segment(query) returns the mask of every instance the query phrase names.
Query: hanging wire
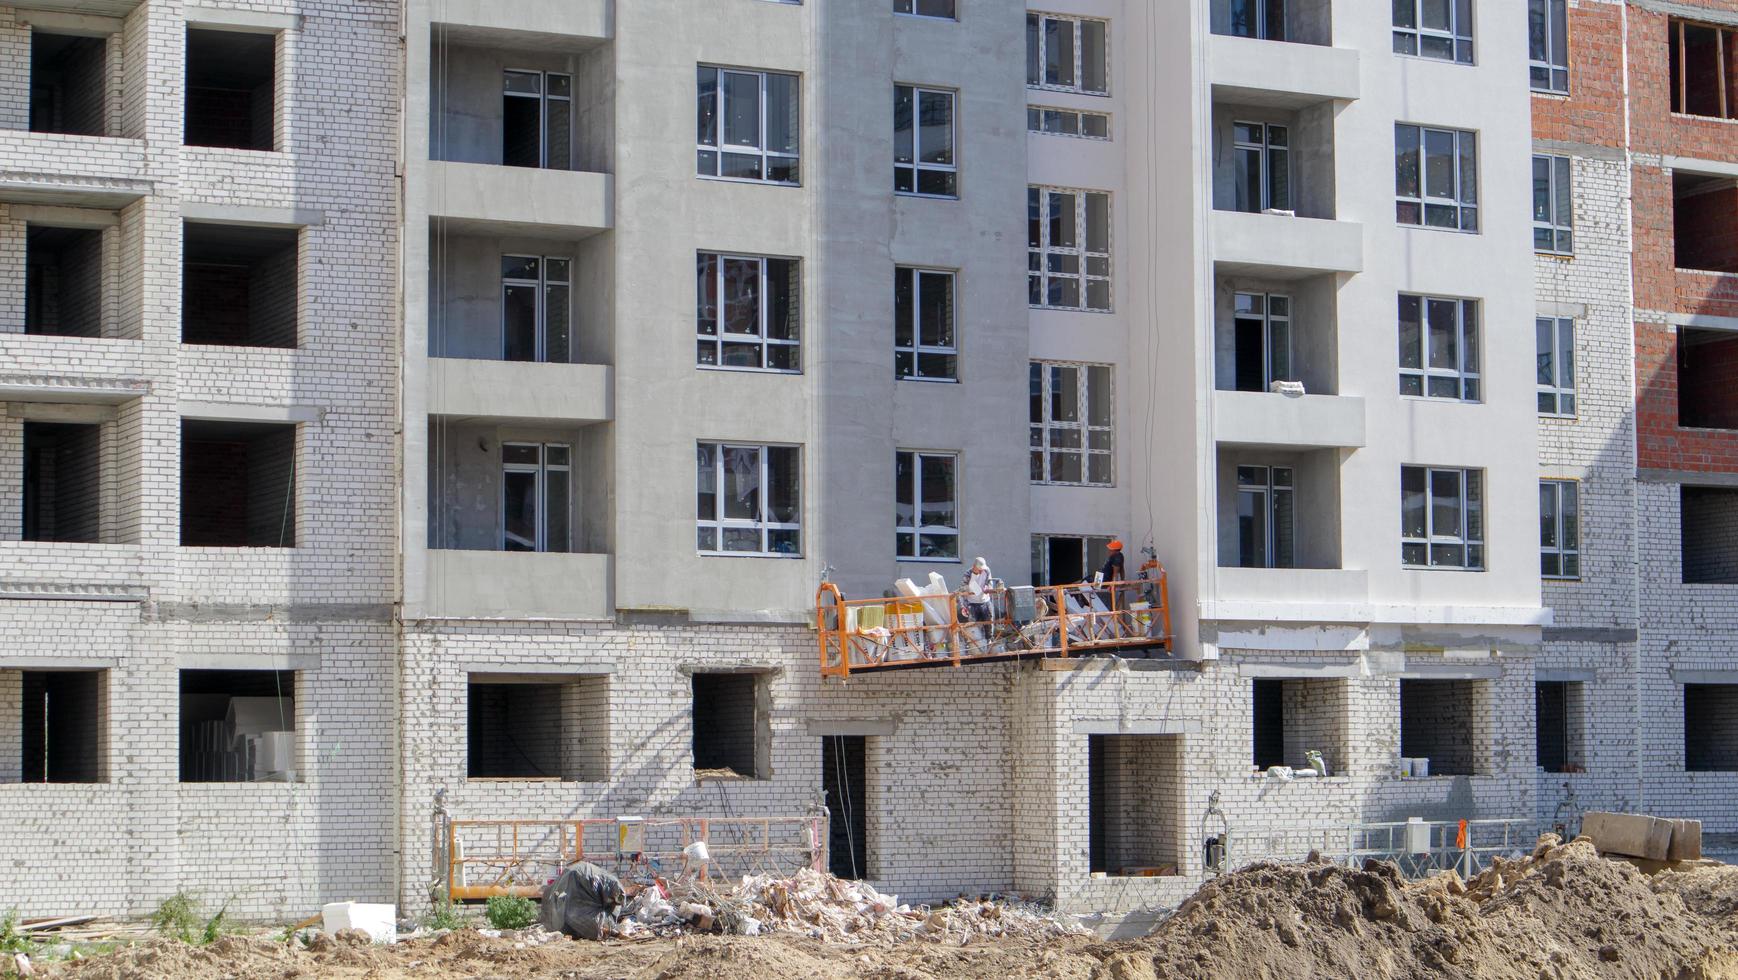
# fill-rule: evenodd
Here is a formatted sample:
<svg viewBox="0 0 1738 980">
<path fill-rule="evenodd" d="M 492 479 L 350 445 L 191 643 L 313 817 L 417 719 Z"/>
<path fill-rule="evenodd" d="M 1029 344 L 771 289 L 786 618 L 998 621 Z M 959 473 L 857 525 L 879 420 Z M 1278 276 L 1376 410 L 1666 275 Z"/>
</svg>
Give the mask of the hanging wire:
<svg viewBox="0 0 1738 980">
<path fill-rule="evenodd" d="M 834 735 L 835 782 L 839 793 L 851 870 L 853 879 L 862 877 L 861 872 L 857 865 L 854 831 L 854 805 L 851 797 L 845 755 L 845 735 Z"/>
</svg>

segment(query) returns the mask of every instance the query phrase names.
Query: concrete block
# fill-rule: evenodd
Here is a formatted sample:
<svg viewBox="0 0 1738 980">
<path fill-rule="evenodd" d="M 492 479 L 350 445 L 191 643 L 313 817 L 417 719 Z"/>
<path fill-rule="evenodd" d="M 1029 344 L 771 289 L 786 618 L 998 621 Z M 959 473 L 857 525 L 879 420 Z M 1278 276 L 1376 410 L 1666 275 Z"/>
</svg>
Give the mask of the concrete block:
<svg viewBox="0 0 1738 980">
<path fill-rule="evenodd" d="M 1666 860 L 1671 844 L 1674 824 L 1670 821 L 1636 814 L 1625 814 L 1594 811 L 1585 815 L 1580 833 L 1589 838 L 1602 853 L 1612 853 L 1656 860 Z"/>
<path fill-rule="evenodd" d="M 1675 861 L 1696 860 L 1702 857 L 1701 845 L 1702 829 L 1700 820 L 1686 819 L 1678 819 L 1670 821 L 1673 825 L 1673 833 L 1667 855 L 1668 860 Z"/>
</svg>

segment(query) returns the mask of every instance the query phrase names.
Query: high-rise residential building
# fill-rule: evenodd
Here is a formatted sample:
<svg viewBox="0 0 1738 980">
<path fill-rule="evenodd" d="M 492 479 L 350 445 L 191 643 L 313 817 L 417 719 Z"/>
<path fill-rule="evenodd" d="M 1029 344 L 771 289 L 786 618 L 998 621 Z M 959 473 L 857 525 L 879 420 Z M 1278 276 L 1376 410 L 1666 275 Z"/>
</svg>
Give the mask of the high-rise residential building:
<svg viewBox="0 0 1738 980">
<path fill-rule="evenodd" d="M 137 914 L 188 888 L 250 916 L 293 916 L 333 899 L 396 901 L 408 911 L 506 881 L 533 888 L 552 860 L 633 851 L 674 820 L 730 853 L 743 820 L 913 901 L 1013 890 L 1083 913 L 1175 904 L 1222 864 L 1346 847 L 1351 828 L 1421 818 L 1516 840 L 1596 807 L 1704 818 L 1712 838 L 1734 831 L 1738 672 L 1719 644 L 1735 571 L 1719 531 L 1738 520 L 1722 332 L 1738 329 L 1731 57 L 1738 5 L 1647 1 L 1062 0 L 1030 10 L 989 0 L 407 0 L 39 1 L 0 19 L 0 431 L 0 825 L 0 856 L 25 911 Z M 962 608 L 880 599 L 901 578 L 959 588 L 979 556 L 1055 632 L 1024 647 L 954 621 Z M 1059 589 L 1104 569 L 1116 540 L 1129 579 L 1162 562 L 1169 605 L 1102 618 L 1089 605 L 1159 593 Z"/>
</svg>

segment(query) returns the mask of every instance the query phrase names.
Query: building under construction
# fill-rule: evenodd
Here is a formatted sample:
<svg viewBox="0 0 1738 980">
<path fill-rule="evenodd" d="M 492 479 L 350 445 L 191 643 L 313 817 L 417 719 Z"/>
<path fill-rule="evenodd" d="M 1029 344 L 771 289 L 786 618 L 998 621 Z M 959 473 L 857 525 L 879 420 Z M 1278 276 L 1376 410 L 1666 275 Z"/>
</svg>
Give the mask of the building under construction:
<svg viewBox="0 0 1738 980">
<path fill-rule="evenodd" d="M 1061 0 L 1029 10 L 991 0 L 228 0 L 39 0 L 0 19 L 0 458 L 0 632 L 0 909 L 140 915 L 180 888 L 203 892 L 243 916 L 299 918 L 326 900 L 429 902 L 533 887 L 563 857 L 674 853 L 700 838 L 746 861 L 807 860 L 915 901 L 1013 890 L 1083 913 L 1175 904 L 1220 866 L 1335 847 L 1351 828 L 1422 819 L 1521 836 L 1594 807 L 1702 818 L 1712 850 L 1738 829 L 1738 669 L 1719 639 L 1738 578 L 1722 544 L 1738 469 L 1721 345 L 1738 324 L 1734 151 L 1736 0 L 1470 0 L 1379 5 L 1341 0 Z M 961 585 L 981 556 L 996 580 L 982 595 Z"/>
</svg>

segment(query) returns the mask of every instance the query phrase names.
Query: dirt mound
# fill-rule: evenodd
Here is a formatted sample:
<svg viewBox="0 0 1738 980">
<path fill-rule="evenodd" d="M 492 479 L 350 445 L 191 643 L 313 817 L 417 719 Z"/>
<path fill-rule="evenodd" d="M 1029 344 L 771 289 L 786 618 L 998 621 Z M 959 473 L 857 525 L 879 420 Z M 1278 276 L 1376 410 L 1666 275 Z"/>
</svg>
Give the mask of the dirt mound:
<svg viewBox="0 0 1738 980">
<path fill-rule="evenodd" d="M 1461 975 L 1498 980 L 1548 978 L 1738 978 L 1738 923 L 1730 914 L 1738 893 L 1738 869 L 1720 868 L 1650 878 L 1629 864 L 1603 859 L 1585 839 L 1565 845 L 1547 836 L 1531 856 L 1519 861 L 1501 861 L 1468 883 L 1451 874 L 1407 883 L 1392 865 L 1369 861 L 1362 870 L 1326 864 L 1252 866 L 1206 884 L 1148 939 L 1156 975 L 1196 978 L 1410 978 Z"/>
</svg>

